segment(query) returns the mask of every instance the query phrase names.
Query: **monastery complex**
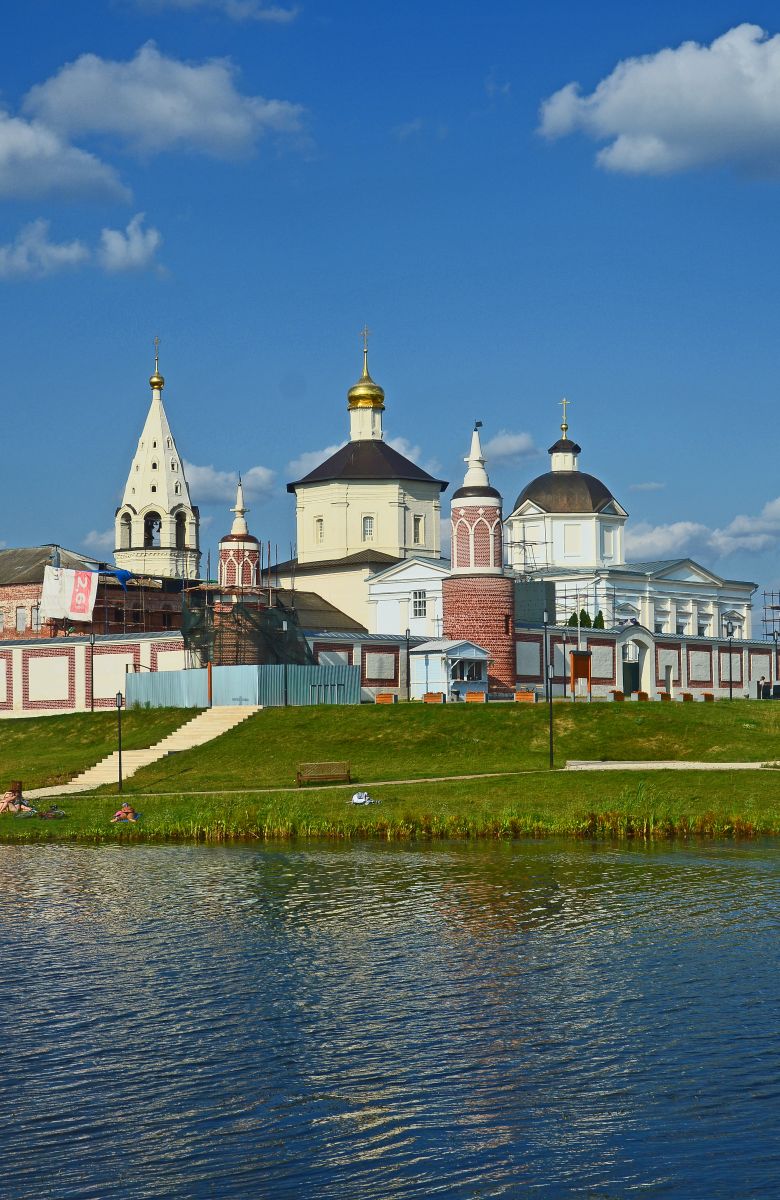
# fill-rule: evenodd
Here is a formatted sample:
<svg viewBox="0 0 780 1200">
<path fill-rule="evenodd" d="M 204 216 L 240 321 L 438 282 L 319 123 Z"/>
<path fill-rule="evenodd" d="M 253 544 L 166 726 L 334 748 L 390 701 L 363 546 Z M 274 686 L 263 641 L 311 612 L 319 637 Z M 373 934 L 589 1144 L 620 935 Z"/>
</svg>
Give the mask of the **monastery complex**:
<svg viewBox="0 0 780 1200">
<path fill-rule="evenodd" d="M 384 432 L 385 393 L 370 375 L 365 338 L 362 374 L 347 394 L 348 441 L 324 462 L 286 487 L 295 503 L 296 556 L 270 565 L 249 525 L 240 481 L 230 529 L 219 542 L 217 579 L 203 578 L 199 513 L 165 409 L 158 358 L 150 381 L 151 401 L 115 518 L 115 562 L 102 565 L 71 552 L 59 551 L 59 564 L 102 570 L 92 625 L 80 629 L 39 620 L 40 591 L 52 546 L 0 552 L 0 714 L 106 706 L 127 670 L 180 670 L 210 661 L 232 663 L 287 661 L 295 646 L 300 661 L 360 667 L 361 698 L 414 698 L 437 692 L 452 700 L 471 692 L 511 699 L 518 690 L 572 698 L 697 698 L 755 695 L 758 680 L 778 680 L 777 644 L 753 637 L 752 582 L 725 579 L 688 558 L 627 563 L 623 549 L 628 513 L 606 484 L 580 468 L 581 448 L 569 435 L 566 411 L 545 472 L 523 484 L 509 512 L 489 477 L 478 421 L 470 436 L 464 476 L 447 501 L 448 482 L 434 477 L 386 443 Z M 451 559 L 442 555 L 441 524 L 450 517 Z"/>
</svg>

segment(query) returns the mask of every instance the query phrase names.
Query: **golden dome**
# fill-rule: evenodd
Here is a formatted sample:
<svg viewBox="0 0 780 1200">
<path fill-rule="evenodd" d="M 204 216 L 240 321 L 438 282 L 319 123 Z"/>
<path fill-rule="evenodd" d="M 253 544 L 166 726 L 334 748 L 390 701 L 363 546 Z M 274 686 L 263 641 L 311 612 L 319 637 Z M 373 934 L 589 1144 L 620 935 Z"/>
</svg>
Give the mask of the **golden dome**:
<svg viewBox="0 0 780 1200">
<path fill-rule="evenodd" d="M 151 375 L 149 380 L 150 386 L 154 389 L 163 389 L 165 382 L 164 378 L 156 368 L 155 372 Z"/>
<path fill-rule="evenodd" d="M 367 347 L 364 346 L 364 358 L 363 371 L 359 380 L 348 392 L 348 409 L 353 410 L 359 408 L 370 408 L 384 410 L 384 391 L 382 387 L 373 381 L 369 373 L 367 363 Z"/>
</svg>

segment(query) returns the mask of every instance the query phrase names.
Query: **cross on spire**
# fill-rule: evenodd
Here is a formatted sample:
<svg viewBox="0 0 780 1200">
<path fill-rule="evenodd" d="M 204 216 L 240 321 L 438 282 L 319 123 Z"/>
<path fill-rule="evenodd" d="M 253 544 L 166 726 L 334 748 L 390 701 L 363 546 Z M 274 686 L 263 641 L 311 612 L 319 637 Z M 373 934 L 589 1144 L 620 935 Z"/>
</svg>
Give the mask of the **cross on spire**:
<svg viewBox="0 0 780 1200">
<path fill-rule="evenodd" d="M 364 352 L 367 352 L 368 346 L 368 339 L 371 333 L 366 324 L 365 323 L 363 328 L 360 332 L 360 335 L 363 339 L 363 346 Z"/>
<path fill-rule="evenodd" d="M 155 335 L 154 339 L 155 353 L 155 372 L 158 373 L 159 369 L 159 347 L 160 341 L 159 336 Z"/>
<path fill-rule="evenodd" d="M 572 403 L 565 397 L 559 402 L 562 407 L 563 413 L 563 418 L 561 428 L 565 438 L 568 430 L 567 417 L 567 407 Z"/>
</svg>

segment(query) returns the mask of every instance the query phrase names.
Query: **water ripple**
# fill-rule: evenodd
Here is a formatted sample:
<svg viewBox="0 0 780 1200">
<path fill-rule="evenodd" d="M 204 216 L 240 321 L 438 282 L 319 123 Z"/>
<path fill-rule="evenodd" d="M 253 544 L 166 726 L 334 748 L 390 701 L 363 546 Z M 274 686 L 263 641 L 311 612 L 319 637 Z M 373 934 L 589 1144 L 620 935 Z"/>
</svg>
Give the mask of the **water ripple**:
<svg viewBox="0 0 780 1200">
<path fill-rule="evenodd" d="M 371 846 L 220 849 L 177 847 L 0 847 L 1 1002 L 7 1035 L 0 1065 L 5 1110 L 0 1158 L 3 1200 L 238 1197 L 376 1199 L 427 1197 L 675 1197 L 691 1200 L 779 1195 L 780 1155 L 774 1115 L 780 1093 L 777 981 L 779 871 L 776 845 L 618 848 L 557 843 L 513 843 L 423 848 Z"/>
</svg>

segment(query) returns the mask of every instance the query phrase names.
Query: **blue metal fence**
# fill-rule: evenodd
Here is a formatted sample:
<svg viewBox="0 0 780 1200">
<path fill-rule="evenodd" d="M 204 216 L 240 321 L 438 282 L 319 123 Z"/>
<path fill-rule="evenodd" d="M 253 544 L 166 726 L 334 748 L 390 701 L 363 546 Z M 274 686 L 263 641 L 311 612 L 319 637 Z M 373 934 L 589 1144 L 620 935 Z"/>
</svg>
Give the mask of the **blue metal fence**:
<svg viewBox="0 0 780 1200">
<path fill-rule="evenodd" d="M 356 704 L 360 702 L 360 668 L 356 666 L 336 665 L 311 666 L 283 665 L 213 667 L 212 672 L 212 702 L 214 706 L 232 705 L 295 706 L 322 704 Z M 183 671 L 127 675 L 126 699 L 128 707 L 208 707 L 207 671 L 203 668 Z"/>
</svg>

